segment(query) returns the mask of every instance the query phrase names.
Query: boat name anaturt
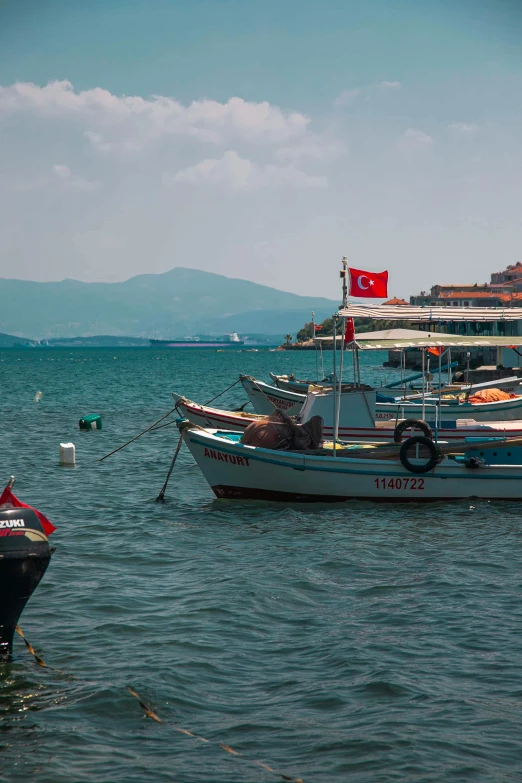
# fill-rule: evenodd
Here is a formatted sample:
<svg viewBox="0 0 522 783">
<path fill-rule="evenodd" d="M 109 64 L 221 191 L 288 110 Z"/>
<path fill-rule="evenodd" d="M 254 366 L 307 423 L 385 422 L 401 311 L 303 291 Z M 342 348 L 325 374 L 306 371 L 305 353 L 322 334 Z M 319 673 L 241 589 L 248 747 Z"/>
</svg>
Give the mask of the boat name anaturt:
<svg viewBox="0 0 522 783">
<path fill-rule="evenodd" d="M 232 464 L 249 467 L 249 458 L 231 455 L 210 449 L 206 448 L 204 450 L 204 456 L 215 460 L 228 462 Z"/>
</svg>

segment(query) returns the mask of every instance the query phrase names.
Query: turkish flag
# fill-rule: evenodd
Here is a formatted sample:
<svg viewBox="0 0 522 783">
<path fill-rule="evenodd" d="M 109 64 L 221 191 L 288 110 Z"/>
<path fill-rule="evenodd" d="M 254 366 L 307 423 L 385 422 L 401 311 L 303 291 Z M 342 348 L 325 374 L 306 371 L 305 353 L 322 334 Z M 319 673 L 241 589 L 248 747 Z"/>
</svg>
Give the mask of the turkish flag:
<svg viewBox="0 0 522 783">
<path fill-rule="evenodd" d="M 322 330 L 323 328 L 323 326 L 321 325 L 315 325 L 315 331 L 317 332 Z"/>
<path fill-rule="evenodd" d="M 435 356 L 441 356 L 445 350 L 444 347 L 430 347 L 426 350 L 429 351 L 427 352 Z"/>
<path fill-rule="evenodd" d="M 388 298 L 387 288 L 388 278 L 388 271 L 377 273 L 370 272 L 349 268 L 350 278 L 350 296 L 356 297 L 375 298 Z"/>
<path fill-rule="evenodd" d="M 36 509 L 20 501 L 14 494 L 9 487 L 6 487 L 0 497 L 0 504 L 9 503 L 16 507 L 31 509 L 36 513 L 46 536 L 51 535 L 57 528 L 40 512 Z"/>
<path fill-rule="evenodd" d="M 353 342 L 355 338 L 355 331 L 353 318 L 346 318 L 346 325 L 344 339 L 344 345 L 346 345 Z"/>
</svg>

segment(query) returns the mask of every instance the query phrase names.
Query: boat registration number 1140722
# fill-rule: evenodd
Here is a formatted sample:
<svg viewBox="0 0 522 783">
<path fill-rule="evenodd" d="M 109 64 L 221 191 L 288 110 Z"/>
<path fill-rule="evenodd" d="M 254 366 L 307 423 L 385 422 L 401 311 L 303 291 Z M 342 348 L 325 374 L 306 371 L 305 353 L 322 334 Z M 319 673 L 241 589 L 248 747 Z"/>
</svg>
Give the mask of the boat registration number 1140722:
<svg viewBox="0 0 522 783">
<path fill-rule="evenodd" d="M 384 478 L 375 478 L 374 482 L 377 489 L 381 489 L 404 490 L 408 489 L 413 490 L 424 490 L 424 478 L 416 478 L 412 477 L 400 478 L 390 478 L 388 479 Z"/>
</svg>

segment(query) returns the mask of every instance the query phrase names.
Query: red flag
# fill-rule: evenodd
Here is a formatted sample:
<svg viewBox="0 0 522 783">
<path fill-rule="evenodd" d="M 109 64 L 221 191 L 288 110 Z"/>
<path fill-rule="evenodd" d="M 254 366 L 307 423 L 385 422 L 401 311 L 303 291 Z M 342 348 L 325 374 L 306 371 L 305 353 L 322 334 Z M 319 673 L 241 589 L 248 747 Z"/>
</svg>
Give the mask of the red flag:
<svg viewBox="0 0 522 783">
<path fill-rule="evenodd" d="M 377 273 L 370 272 L 349 268 L 350 278 L 350 296 L 370 298 L 388 298 L 387 286 L 388 280 L 388 271 Z"/>
<path fill-rule="evenodd" d="M 36 509 L 29 505 L 22 502 L 17 498 L 9 487 L 6 487 L 0 497 L 0 505 L 6 503 L 10 503 L 15 507 L 31 509 L 35 512 L 41 524 L 45 534 L 48 536 L 52 534 L 57 528 L 46 518 L 46 516 Z"/>
<path fill-rule="evenodd" d="M 354 341 L 355 337 L 355 331 L 353 318 L 347 318 L 346 321 L 346 326 L 344 338 L 344 346 Z"/>
<path fill-rule="evenodd" d="M 441 356 L 444 351 L 444 347 L 430 347 L 427 349 L 428 353 L 429 353 L 435 356 Z"/>
<path fill-rule="evenodd" d="M 322 325 L 315 325 L 315 331 L 318 332 L 316 331 L 320 331 L 324 328 L 323 327 Z"/>
</svg>

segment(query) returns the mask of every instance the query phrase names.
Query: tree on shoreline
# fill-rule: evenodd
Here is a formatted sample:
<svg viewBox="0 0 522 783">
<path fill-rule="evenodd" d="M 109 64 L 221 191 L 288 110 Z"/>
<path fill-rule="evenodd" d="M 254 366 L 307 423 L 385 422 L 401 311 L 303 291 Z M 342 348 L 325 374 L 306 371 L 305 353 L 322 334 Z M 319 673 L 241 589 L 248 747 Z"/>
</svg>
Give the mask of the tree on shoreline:
<svg viewBox="0 0 522 783">
<path fill-rule="evenodd" d="M 396 321 L 374 320 L 363 318 L 356 318 L 354 321 L 356 332 L 360 334 L 366 332 L 397 328 L 412 328 L 408 321 Z M 333 318 L 327 318 L 320 325 L 316 324 L 316 336 L 327 337 L 333 335 Z M 304 342 L 313 338 L 313 322 L 307 322 L 297 333 L 297 342 Z"/>
</svg>

